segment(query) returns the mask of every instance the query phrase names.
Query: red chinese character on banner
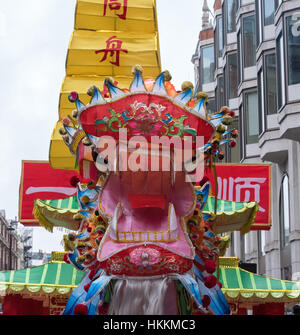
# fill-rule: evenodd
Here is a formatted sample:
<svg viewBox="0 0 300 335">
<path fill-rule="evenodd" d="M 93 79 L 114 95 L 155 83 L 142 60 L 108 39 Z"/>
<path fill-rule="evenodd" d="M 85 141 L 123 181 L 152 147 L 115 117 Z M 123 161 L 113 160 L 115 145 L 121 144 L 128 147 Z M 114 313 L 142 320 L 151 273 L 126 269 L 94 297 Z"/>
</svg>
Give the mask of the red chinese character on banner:
<svg viewBox="0 0 300 335">
<path fill-rule="evenodd" d="M 126 20 L 127 8 L 127 1 L 129 0 L 120 0 L 122 1 L 114 0 L 105 0 L 104 3 L 104 11 L 103 16 L 106 16 L 107 10 L 107 5 L 111 11 L 117 11 L 121 10 L 124 11 L 120 14 L 115 14 L 121 19 Z"/>
<path fill-rule="evenodd" d="M 120 40 L 116 39 L 116 36 L 111 36 L 106 42 L 106 49 L 103 49 L 95 51 L 96 54 L 103 52 L 104 54 L 100 62 L 102 62 L 106 60 L 109 53 L 111 58 L 115 57 L 115 59 L 114 61 L 110 61 L 111 64 L 118 66 L 120 65 L 120 52 L 123 52 L 128 53 L 128 50 L 124 49 L 121 48 L 123 42 Z"/>
</svg>

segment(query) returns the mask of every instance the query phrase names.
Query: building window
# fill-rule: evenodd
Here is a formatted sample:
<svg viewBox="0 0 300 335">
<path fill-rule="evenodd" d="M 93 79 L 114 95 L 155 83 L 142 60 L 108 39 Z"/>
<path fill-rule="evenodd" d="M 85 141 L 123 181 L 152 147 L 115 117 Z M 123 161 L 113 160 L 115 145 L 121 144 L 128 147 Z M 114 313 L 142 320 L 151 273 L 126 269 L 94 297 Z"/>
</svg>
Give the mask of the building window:
<svg viewBox="0 0 300 335">
<path fill-rule="evenodd" d="M 214 46 L 208 46 L 210 47 L 206 47 L 202 48 L 202 84 L 205 84 L 210 83 L 214 81 L 214 71 L 215 67 L 214 60 Z"/>
<path fill-rule="evenodd" d="M 276 58 L 274 52 L 273 54 L 269 54 L 265 55 L 265 68 L 264 68 L 266 80 L 265 90 L 266 112 L 268 115 L 275 114 L 277 111 L 277 95 L 276 74 Z"/>
<path fill-rule="evenodd" d="M 237 53 L 233 53 L 228 55 L 227 63 L 228 79 L 227 88 L 228 86 L 228 98 L 231 99 L 237 98 L 238 94 L 238 75 L 237 70 L 238 72 L 237 63 Z"/>
<path fill-rule="evenodd" d="M 263 256 L 265 255 L 265 251 L 266 237 L 266 232 L 264 231 L 258 231 L 258 250 L 260 255 Z"/>
<path fill-rule="evenodd" d="M 225 12 L 226 18 L 226 22 L 227 30 L 226 28 L 227 33 L 231 33 L 236 31 L 236 15 L 237 9 L 238 3 L 237 5 L 237 0 L 226 0 L 226 14 Z"/>
<path fill-rule="evenodd" d="M 229 146 L 226 146 L 226 154 L 227 162 L 230 163 L 240 163 L 240 138 L 238 138 L 236 139 L 237 145 L 233 148 L 229 148 Z M 230 125 L 228 130 L 237 129 L 238 131 L 239 127 L 239 120 L 237 116 Z"/>
<path fill-rule="evenodd" d="M 278 91 L 277 98 L 278 108 L 280 108 L 285 105 L 286 96 L 285 95 L 285 71 L 284 69 L 285 65 L 284 58 L 283 37 L 282 33 L 281 32 L 276 40 L 276 44 L 277 64 L 277 81 L 278 85 L 277 89 Z"/>
<path fill-rule="evenodd" d="M 222 75 L 217 78 L 216 99 L 217 103 L 217 110 L 218 110 L 225 105 L 225 98 L 224 83 L 224 79 L 223 75 Z"/>
<path fill-rule="evenodd" d="M 274 20 L 275 6 L 274 0 L 263 0 L 264 10 L 264 26 L 270 25 L 274 24 Z"/>
<path fill-rule="evenodd" d="M 289 196 L 289 178 L 287 174 L 286 173 L 283 177 L 281 185 L 280 196 L 280 204 L 279 208 L 280 212 L 279 214 L 280 218 L 281 238 L 281 246 L 283 247 L 289 244 L 290 226 L 290 217 Z"/>
<path fill-rule="evenodd" d="M 286 21 L 287 54 L 288 76 L 288 81 L 289 85 L 294 85 L 300 83 L 300 29 L 299 31 L 300 25 L 300 16 L 298 12 L 292 16 L 287 16 Z"/>
<path fill-rule="evenodd" d="M 209 100 L 208 98 L 207 105 L 207 112 L 208 114 L 212 114 L 216 112 L 216 105 L 215 98 L 210 98 Z"/>
<path fill-rule="evenodd" d="M 260 134 L 264 132 L 266 127 L 265 115 L 269 115 L 277 113 L 277 100 L 276 67 L 276 58 L 274 53 L 269 53 L 264 56 L 263 69 L 259 71 L 258 76 L 259 98 L 260 122 Z"/>
<path fill-rule="evenodd" d="M 259 117 L 259 122 L 260 126 L 259 129 L 259 133 L 262 134 L 265 130 L 265 109 L 264 90 L 264 71 L 261 69 L 258 74 L 258 87 L 259 97 L 258 95 L 259 101 L 259 112 L 260 110 Z"/>
<path fill-rule="evenodd" d="M 250 67 L 255 65 L 256 63 L 256 26 L 255 15 L 251 15 L 253 16 L 248 16 L 243 18 L 243 45 L 244 63 L 244 67 Z"/>
<path fill-rule="evenodd" d="M 256 46 L 258 47 L 262 41 L 262 5 L 261 1 L 263 0 L 256 0 L 256 4 L 255 4 L 257 15 L 257 28 L 256 26 L 257 31 L 256 38 L 257 36 Z"/>
<path fill-rule="evenodd" d="M 274 0 L 275 10 L 276 11 L 281 4 L 282 2 L 282 0 Z"/>
<path fill-rule="evenodd" d="M 242 46 L 241 39 L 241 34 L 239 31 L 237 35 L 238 51 L 238 72 L 239 86 L 242 82 L 243 78 L 242 59 L 241 44 Z"/>
<path fill-rule="evenodd" d="M 258 111 L 258 102 L 257 91 L 250 91 L 252 92 L 248 92 L 244 93 L 245 118 L 246 136 L 246 144 L 250 144 L 257 143 L 258 141 L 259 128 Z"/>
<path fill-rule="evenodd" d="M 222 57 L 223 47 L 223 20 L 221 16 L 217 18 L 217 27 L 216 31 L 217 35 L 216 42 L 217 40 L 217 58 L 220 57 Z"/>
<path fill-rule="evenodd" d="M 284 280 L 290 280 L 292 279 L 291 268 L 290 266 L 286 266 L 282 268 L 281 269 L 281 279 Z"/>
</svg>

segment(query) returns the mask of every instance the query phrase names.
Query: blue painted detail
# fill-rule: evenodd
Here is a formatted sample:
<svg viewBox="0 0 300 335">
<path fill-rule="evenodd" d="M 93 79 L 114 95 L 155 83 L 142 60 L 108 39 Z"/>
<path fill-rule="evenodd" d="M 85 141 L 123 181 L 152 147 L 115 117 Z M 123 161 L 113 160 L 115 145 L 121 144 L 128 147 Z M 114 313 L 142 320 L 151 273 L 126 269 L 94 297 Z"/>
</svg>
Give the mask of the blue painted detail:
<svg viewBox="0 0 300 335">
<path fill-rule="evenodd" d="M 84 286 L 90 282 L 90 280 L 87 274 L 83 277 L 83 278 L 81 282 L 74 290 L 69 298 L 64 311 L 63 314 L 64 315 L 74 315 L 74 309 L 77 304 L 80 304 L 84 302 L 87 294 L 84 289 Z"/>
<path fill-rule="evenodd" d="M 126 95 L 123 91 L 114 85 L 112 84 L 108 81 L 107 80 L 106 85 L 108 88 L 112 99 L 120 98 Z"/>
<path fill-rule="evenodd" d="M 102 96 L 100 91 L 95 87 L 94 88 L 93 95 L 91 99 L 90 104 L 91 105 L 103 104 L 107 102 L 105 100 Z"/>
<path fill-rule="evenodd" d="M 130 86 L 130 91 L 133 92 L 146 92 L 146 91 L 143 80 L 141 73 L 138 71 L 135 72 L 135 77 L 133 81 Z"/>
<path fill-rule="evenodd" d="M 203 98 L 199 100 L 194 107 L 193 110 L 198 113 L 204 118 L 206 119 L 206 113 L 205 102 L 205 98 Z"/>
<path fill-rule="evenodd" d="M 210 185 L 211 184 L 207 183 L 199 190 L 200 189 L 195 189 L 196 194 L 197 196 L 199 195 L 203 195 L 203 200 L 201 201 L 203 202 L 197 201 L 200 202 L 200 209 L 203 209 L 207 201 L 209 194 L 210 189 Z"/>
<path fill-rule="evenodd" d="M 211 301 L 210 307 L 214 312 L 217 315 L 223 315 L 230 314 L 230 309 L 225 297 L 218 285 L 211 289 L 209 289 L 205 286 L 204 281 L 204 277 L 200 270 L 195 266 L 193 268 L 194 270 L 197 282 L 202 295 L 207 295 L 210 297 Z M 202 261 L 201 264 L 203 263 Z"/>
<path fill-rule="evenodd" d="M 85 106 L 79 99 L 75 101 L 76 107 L 78 112 L 82 112 L 85 108 Z"/>
<path fill-rule="evenodd" d="M 86 302 L 89 302 L 93 300 L 96 296 L 100 295 L 100 299 L 105 292 L 105 290 L 111 279 L 111 276 L 108 276 L 104 274 L 102 274 L 102 275 L 92 282 L 89 289 L 85 299 Z"/>
<path fill-rule="evenodd" d="M 83 271 L 85 268 L 76 261 L 78 256 L 79 256 L 79 254 L 76 248 L 73 253 L 69 253 L 69 259 L 70 261 L 78 270 Z"/>
<path fill-rule="evenodd" d="M 192 96 L 192 89 L 188 89 L 180 93 L 174 97 L 174 101 L 178 102 L 184 105 L 186 105 L 190 100 Z"/>
<path fill-rule="evenodd" d="M 166 90 L 164 84 L 164 73 L 161 73 L 157 78 L 154 84 L 152 92 L 164 95 L 166 94 Z"/>
<path fill-rule="evenodd" d="M 187 291 L 191 296 L 200 308 L 201 307 L 203 306 L 202 303 L 199 287 L 197 283 L 193 277 L 189 274 L 182 274 L 184 275 L 179 275 L 178 278 Z"/>
</svg>

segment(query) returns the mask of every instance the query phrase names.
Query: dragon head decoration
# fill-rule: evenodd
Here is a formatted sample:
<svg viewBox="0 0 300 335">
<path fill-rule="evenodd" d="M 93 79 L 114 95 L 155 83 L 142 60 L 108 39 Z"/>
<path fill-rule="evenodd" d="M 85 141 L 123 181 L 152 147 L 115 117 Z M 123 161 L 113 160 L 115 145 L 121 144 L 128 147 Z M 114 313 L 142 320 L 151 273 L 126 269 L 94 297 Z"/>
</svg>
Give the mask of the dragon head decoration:
<svg viewBox="0 0 300 335">
<path fill-rule="evenodd" d="M 64 314 L 169 314 L 173 313 L 190 314 L 229 314 L 228 305 L 220 289 L 220 284 L 215 273 L 222 240 L 216 235 L 213 215 L 204 215 L 202 211 L 209 194 L 210 182 L 205 176 L 205 169 L 213 168 L 215 159 L 224 157 L 221 147 L 226 144 L 234 147 L 237 131 L 227 129 L 235 115 L 225 106 L 218 113 L 208 114 L 206 106 L 208 96 L 201 92 L 194 99 L 192 83 L 184 82 L 181 91 L 177 92 L 171 82 L 169 71 L 162 72 L 156 79 L 144 80 L 141 66 L 135 66 L 133 70 L 134 78 L 128 90 L 118 88 L 111 77 L 104 81 L 110 95 L 104 95 L 95 85 L 88 90 L 91 100 L 88 105 L 84 105 L 76 92 L 71 92 L 68 99 L 77 106 L 72 116 L 65 117 L 60 132 L 71 153 L 75 155 L 81 176 L 91 181 L 84 185 L 75 176 L 70 183 L 77 187 L 77 194 L 80 210 L 74 217 L 73 232 L 63 237 L 67 253 L 65 259 L 81 271 L 87 271 L 87 276 L 71 295 Z M 202 173 L 198 168 L 202 163 Z M 135 300 L 132 304 L 127 298 Z"/>
</svg>

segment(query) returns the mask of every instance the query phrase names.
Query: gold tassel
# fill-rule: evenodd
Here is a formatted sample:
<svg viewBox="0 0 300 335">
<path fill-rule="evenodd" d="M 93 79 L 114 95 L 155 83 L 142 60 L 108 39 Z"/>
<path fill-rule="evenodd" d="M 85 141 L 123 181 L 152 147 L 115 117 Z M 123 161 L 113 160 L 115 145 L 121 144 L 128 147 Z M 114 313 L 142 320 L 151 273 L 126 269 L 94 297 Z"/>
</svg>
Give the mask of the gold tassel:
<svg viewBox="0 0 300 335">
<path fill-rule="evenodd" d="M 37 204 L 35 203 L 34 205 L 33 212 L 32 212 L 36 220 L 39 222 L 40 226 L 44 227 L 47 230 L 52 233 L 53 233 L 53 229 L 54 225 L 45 218 L 41 211 L 41 210 Z"/>
</svg>

